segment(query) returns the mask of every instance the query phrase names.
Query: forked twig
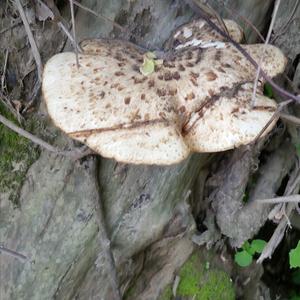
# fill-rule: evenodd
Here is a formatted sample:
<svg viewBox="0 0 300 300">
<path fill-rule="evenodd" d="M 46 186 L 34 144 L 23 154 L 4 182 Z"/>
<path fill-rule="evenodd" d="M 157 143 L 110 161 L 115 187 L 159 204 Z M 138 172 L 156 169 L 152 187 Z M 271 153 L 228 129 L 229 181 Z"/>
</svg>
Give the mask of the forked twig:
<svg viewBox="0 0 300 300">
<path fill-rule="evenodd" d="M 35 41 L 26 16 L 20 0 L 14 0 L 15 5 L 17 9 L 18 10 L 26 31 L 35 61 L 37 66 L 38 78 L 41 83 L 42 80 L 43 67 L 41 57 Z"/>
<path fill-rule="evenodd" d="M 261 69 L 261 65 L 265 55 L 266 49 L 266 45 L 269 43 L 277 14 L 280 4 L 281 0 L 276 0 L 272 16 L 271 22 L 264 45 L 262 54 L 258 64 L 258 66 L 254 83 L 253 91 L 251 100 L 251 104 L 252 108 L 255 106 L 256 100 L 256 95 L 259 77 L 260 77 Z"/>
</svg>

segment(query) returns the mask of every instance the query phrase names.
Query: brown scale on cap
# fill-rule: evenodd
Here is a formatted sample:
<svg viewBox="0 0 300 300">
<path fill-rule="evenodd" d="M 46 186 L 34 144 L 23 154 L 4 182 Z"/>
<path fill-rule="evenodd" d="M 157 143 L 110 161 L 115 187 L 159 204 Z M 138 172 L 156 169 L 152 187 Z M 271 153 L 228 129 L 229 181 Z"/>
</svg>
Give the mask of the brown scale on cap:
<svg viewBox="0 0 300 300">
<path fill-rule="evenodd" d="M 50 59 L 44 68 L 43 93 L 49 113 L 55 124 L 71 137 L 84 143 L 103 156 L 115 159 L 122 162 L 138 164 L 172 164 L 180 162 L 192 152 L 213 152 L 226 150 L 252 142 L 273 116 L 276 109 L 276 103 L 262 94 L 262 84 L 258 88 L 256 106 L 252 109 L 250 103 L 255 75 L 255 71 L 248 61 L 202 20 L 184 25 L 175 31 L 165 46 L 174 50 L 172 55 L 161 64 L 156 66 L 155 71 L 147 76 L 140 73 L 144 52 L 129 42 L 103 39 L 82 41 L 81 46 L 84 52 L 80 56 L 80 63 L 83 67 L 76 69 L 75 54 L 68 52 L 59 54 Z M 278 48 L 268 45 L 266 49 L 266 58 L 262 64 L 262 68 L 271 78 L 282 72 L 287 61 Z M 234 21 L 225 20 L 225 24 L 233 39 L 239 42 L 242 37 L 242 31 Z M 257 62 L 263 52 L 263 44 L 243 46 Z M 264 134 L 271 130 L 273 122 Z"/>
<path fill-rule="evenodd" d="M 210 70 L 211 71 L 209 71 L 206 73 L 205 74 L 207 80 L 209 81 L 213 81 L 217 79 L 218 77 L 216 73 Z"/>
</svg>

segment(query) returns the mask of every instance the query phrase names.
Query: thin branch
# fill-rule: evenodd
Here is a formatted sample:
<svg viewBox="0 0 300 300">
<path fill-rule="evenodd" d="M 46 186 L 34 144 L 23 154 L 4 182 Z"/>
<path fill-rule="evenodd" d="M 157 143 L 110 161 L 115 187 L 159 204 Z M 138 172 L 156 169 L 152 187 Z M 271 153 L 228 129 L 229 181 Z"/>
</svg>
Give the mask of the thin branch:
<svg viewBox="0 0 300 300">
<path fill-rule="evenodd" d="M 5 56 L 4 64 L 1 78 L 1 90 L 4 91 L 5 87 L 5 76 L 7 67 L 8 57 L 9 52 L 8 49 L 6 49 Z"/>
<path fill-rule="evenodd" d="M 0 90 L 0 101 L 9 111 L 11 113 L 15 116 L 19 123 L 21 123 L 22 122 L 24 118 L 23 117 L 19 112 L 15 110 L 11 103 L 10 99 Z"/>
<path fill-rule="evenodd" d="M 20 253 L 13 250 L 12 250 L 0 245 L 0 254 L 2 253 L 8 255 L 17 259 L 22 262 L 26 262 L 28 258 L 24 255 Z"/>
<path fill-rule="evenodd" d="M 208 1 L 206 1 L 203 3 L 200 1 L 196 0 L 198 6 L 209 16 L 216 19 L 219 24 L 223 29 L 226 33 L 227 34 L 229 35 L 229 33 L 225 23 L 219 13 L 209 5 Z"/>
<path fill-rule="evenodd" d="M 26 16 L 20 0 L 15 0 L 14 2 L 17 9 L 18 9 L 19 13 L 24 25 L 31 47 L 34 58 L 37 66 L 38 78 L 41 83 L 42 79 L 43 67 L 41 59 L 40 54 L 35 41 Z"/>
<path fill-rule="evenodd" d="M 64 24 L 60 21 L 57 23 L 58 25 L 63 31 L 67 36 L 71 42 L 72 45 L 75 50 L 77 48 L 79 52 L 80 50 L 81 52 L 81 50 L 78 44 L 77 45 L 73 37 Z"/>
<path fill-rule="evenodd" d="M 257 69 L 258 69 L 258 65 L 257 63 L 252 57 L 240 44 L 236 42 L 222 30 L 215 24 L 202 12 L 201 8 L 196 5 L 195 6 L 194 0 L 184 0 L 191 8 L 197 12 L 199 16 L 205 20 L 210 26 L 222 36 L 228 40 L 235 48 L 239 50 L 242 55 L 247 58 L 250 63 Z M 261 71 L 261 75 L 264 79 L 266 81 L 280 94 L 286 98 L 289 98 L 296 102 L 300 103 L 300 96 L 297 96 L 289 92 L 282 88 L 278 85 L 262 70 Z"/>
<path fill-rule="evenodd" d="M 271 238 L 268 242 L 260 256 L 257 260 L 258 264 L 263 262 L 266 258 L 271 258 L 272 255 L 275 250 L 283 238 L 288 224 L 288 218 L 282 218 L 282 219 L 278 225 Z M 289 203 L 286 210 L 286 215 L 290 215 L 293 210 L 295 206 L 295 203 Z"/>
<path fill-rule="evenodd" d="M 285 196 L 273 198 L 267 199 L 254 199 L 259 203 L 264 204 L 268 204 L 285 203 L 300 203 L 300 195 L 298 194 L 294 194 L 296 195 Z"/>
<path fill-rule="evenodd" d="M 273 115 L 272 116 L 266 124 L 261 130 L 254 140 L 251 144 L 256 144 L 256 143 L 260 138 L 263 134 L 274 121 L 279 118 L 280 114 L 280 113 L 283 108 L 284 107 L 292 102 L 292 100 L 287 100 L 285 101 L 280 103 L 277 108 Z"/>
<path fill-rule="evenodd" d="M 30 133 L 19 127 L 1 115 L 0 116 L 0 123 L 4 124 L 7 127 L 20 135 L 26 138 L 45 149 L 58 155 L 61 155 L 69 157 L 73 159 L 73 160 L 77 160 L 83 157 L 88 155 L 95 154 L 92 150 L 88 149 L 85 147 L 77 149 L 75 148 L 74 150 L 68 151 L 63 151 L 55 147 Z"/>
<path fill-rule="evenodd" d="M 285 121 L 289 122 L 297 126 L 300 126 L 300 118 L 297 117 L 289 114 L 284 113 L 280 113 L 280 118 L 284 120 Z"/>
<path fill-rule="evenodd" d="M 275 22 L 278 10 L 281 0 L 276 0 L 272 16 L 271 23 L 269 27 L 268 33 L 264 44 L 263 51 L 258 64 L 258 67 L 254 83 L 253 91 L 251 100 L 251 104 L 252 108 L 255 106 L 256 102 L 256 94 L 258 85 L 258 81 L 260 76 L 261 69 L 261 65 L 265 57 L 266 47 L 269 43 L 273 29 Z"/>
<path fill-rule="evenodd" d="M 257 35 L 261 41 L 265 42 L 265 40 L 263 36 L 254 24 L 252 24 L 252 22 L 242 15 L 236 10 L 232 8 L 228 8 L 224 3 L 222 3 L 224 8 L 226 9 L 228 13 L 230 13 L 231 16 L 237 16 L 239 18 L 253 30 Z"/>
<path fill-rule="evenodd" d="M 76 31 L 75 22 L 74 9 L 73 0 L 69 0 L 70 4 L 71 12 L 72 25 L 73 31 L 73 36 L 75 44 L 75 45 L 79 44 L 77 42 Z M 76 63 L 78 69 L 79 67 L 79 62 L 78 53 L 78 49 L 79 48 L 75 47 Z"/>
<path fill-rule="evenodd" d="M 271 238 L 268 242 L 260 256 L 257 261 L 257 263 L 262 263 L 266 258 L 270 258 L 284 236 L 285 231 L 289 223 L 289 217 L 296 206 L 297 208 L 297 203 L 293 202 L 290 202 L 285 209 L 285 218 L 282 218 Z M 299 163 L 296 163 L 296 168 L 291 175 L 286 188 L 284 195 L 285 197 L 290 196 L 294 196 L 299 190 L 300 178 L 300 174 Z"/>
<path fill-rule="evenodd" d="M 73 3 L 77 6 L 86 11 L 87 11 L 96 16 L 99 18 L 103 19 L 103 20 L 113 24 L 113 26 L 117 27 L 119 29 L 124 32 L 127 32 L 127 30 L 117 23 L 110 19 L 104 16 L 97 13 L 85 6 L 74 0 L 73 1 Z"/>
<path fill-rule="evenodd" d="M 292 22 L 293 18 L 294 15 L 297 10 L 298 7 L 300 2 L 298 1 L 300 0 L 298 0 L 296 1 L 289 18 L 287 20 L 286 24 L 283 25 L 278 31 L 276 35 L 275 34 L 271 41 L 273 42 L 271 43 L 274 43 L 276 39 L 280 36 L 284 34 L 288 27 L 291 22 Z"/>
<path fill-rule="evenodd" d="M 0 122 L 6 126 L 10 129 L 22 136 L 30 140 L 34 143 L 46 149 L 51 152 L 57 153 L 61 152 L 59 150 L 46 142 L 28 132 L 14 124 L 14 123 L 5 118 L 4 116 L 0 115 Z"/>
</svg>

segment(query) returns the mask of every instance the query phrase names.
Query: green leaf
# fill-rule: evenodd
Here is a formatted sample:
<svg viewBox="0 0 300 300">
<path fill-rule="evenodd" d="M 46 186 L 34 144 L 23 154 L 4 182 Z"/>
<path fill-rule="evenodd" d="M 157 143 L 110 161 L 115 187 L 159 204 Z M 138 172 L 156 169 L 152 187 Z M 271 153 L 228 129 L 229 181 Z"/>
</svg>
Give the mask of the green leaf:
<svg viewBox="0 0 300 300">
<path fill-rule="evenodd" d="M 266 241 L 260 239 L 256 239 L 251 242 L 251 250 L 255 251 L 254 252 L 253 255 L 256 251 L 256 253 L 262 253 L 263 250 L 266 244 L 267 244 Z"/>
<path fill-rule="evenodd" d="M 149 52 L 151 51 L 147 52 L 146 51 L 145 55 L 147 58 L 152 60 L 156 59 L 156 56 L 154 52 Z"/>
<path fill-rule="evenodd" d="M 250 250 L 250 243 L 247 241 L 243 243 L 245 244 L 242 245 L 242 249 L 246 251 Z"/>
<path fill-rule="evenodd" d="M 274 96 L 273 90 L 271 85 L 268 83 L 267 82 L 264 86 L 264 95 L 270 98 L 273 98 Z"/>
<path fill-rule="evenodd" d="M 235 255 L 234 259 L 237 264 L 242 267 L 246 267 L 250 265 L 251 264 L 253 259 L 252 256 L 247 251 L 243 250 L 244 251 L 237 252 Z"/>
<path fill-rule="evenodd" d="M 295 268 L 300 267 L 300 241 L 298 241 L 297 247 L 291 250 L 290 249 L 289 256 L 289 260 L 290 268 Z"/>
<path fill-rule="evenodd" d="M 291 297 L 290 300 L 300 300 L 300 296 L 294 295 L 296 296 Z"/>
<path fill-rule="evenodd" d="M 140 68 L 140 72 L 145 76 L 149 75 L 154 72 L 155 68 L 155 63 L 153 59 L 149 59 L 148 57 L 144 57 L 143 65 Z"/>
<path fill-rule="evenodd" d="M 292 273 L 292 282 L 297 285 L 300 285 L 300 269 L 297 270 Z"/>
</svg>

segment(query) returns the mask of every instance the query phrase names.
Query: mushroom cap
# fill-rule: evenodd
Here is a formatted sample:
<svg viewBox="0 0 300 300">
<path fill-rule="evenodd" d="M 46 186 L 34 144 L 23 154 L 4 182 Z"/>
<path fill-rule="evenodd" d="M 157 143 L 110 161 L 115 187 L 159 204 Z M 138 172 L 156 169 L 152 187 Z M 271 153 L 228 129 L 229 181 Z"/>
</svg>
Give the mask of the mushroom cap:
<svg viewBox="0 0 300 300">
<path fill-rule="evenodd" d="M 200 44 L 196 47 L 184 47 L 179 50 L 175 50 L 174 55 L 156 67 L 154 72 L 146 76 L 139 71 L 143 58 L 144 52 L 133 44 L 120 40 L 109 40 L 105 39 L 87 40 L 81 43 L 83 53 L 79 55 L 79 69 L 76 65 L 75 54 L 70 52 L 57 54 L 48 61 L 44 69 L 42 90 L 49 114 L 56 125 L 71 137 L 84 143 L 101 155 L 126 163 L 167 165 L 180 162 L 192 152 L 214 152 L 227 150 L 253 141 L 273 116 L 277 103 L 262 95 L 262 85 L 258 89 L 256 106 L 252 108 L 250 104 L 255 74 L 255 69 L 231 44 L 221 41 L 222 44 L 213 43 L 211 30 L 204 35 L 206 24 L 200 26 L 202 30 L 202 38 L 212 44 Z M 286 62 L 284 55 L 275 46 L 266 45 L 267 55 L 262 63 L 262 69 L 271 77 L 283 72 Z M 243 46 L 257 61 L 263 52 L 263 45 Z M 238 39 L 237 28 L 232 21 L 226 23 L 229 32 Z M 189 36 L 188 30 L 195 32 L 195 21 L 193 27 L 181 27 L 178 32 L 182 35 Z M 264 135 L 274 126 L 275 121 L 265 130 Z M 179 36 L 176 31 L 171 40 Z"/>
<path fill-rule="evenodd" d="M 173 48 L 178 50 L 186 47 L 190 47 L 196 44 L 197 45 L 202 44 L 202 45 L 213 42 L 226 42 L 226 39 L 212 28 L 206 21 L 202 19 L 197 19 L 199 20 L 194 20 L 177 28 L 166 43 L 166 48 L 171 49 Z M 240 26 L 235 22 L 231 20 L 225 19 L 224 23 L 231 38 L 238 43 L 242 42 L 243 36 L 243 32 Z M 217 20 L 211 20 L 217 23 Z"/>
</svg>

